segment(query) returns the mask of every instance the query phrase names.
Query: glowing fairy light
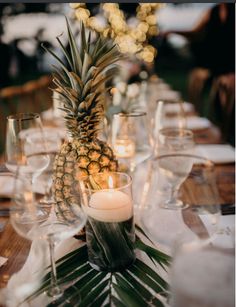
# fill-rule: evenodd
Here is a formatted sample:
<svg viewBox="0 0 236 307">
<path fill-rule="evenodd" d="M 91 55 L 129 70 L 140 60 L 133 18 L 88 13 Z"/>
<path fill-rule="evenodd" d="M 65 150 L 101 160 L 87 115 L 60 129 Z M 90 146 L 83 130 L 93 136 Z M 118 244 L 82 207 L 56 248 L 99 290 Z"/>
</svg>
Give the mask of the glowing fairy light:
<svg viewBox="0 0 236 307">
<path fill-rule="evenodd" d="M 136 20 L 137 20 L 135 28 L 128 25 L 123 11 L 119 9 L 119 3 L 105 3 L 101 4 L 104 13 L 105 21 L 102 25 L 97 18 L 91 15 L 88 9 L 86 9 L 86 3 L 71 3 L 70 7 L 75 10 L 75 15 L 77 19 L 84 22 L 86 26 L 106 37 L 113 39 L 120 49 L 121 53 L 130 54 L 136 54 L 138 58 L 147 62 L 151 63 L 158 52 L 154 47 L 148 44 L 149 37 L 158 35 L 156 12 L 164 4 L 158 3 L 140 3 L 137 8 L 136 13 Z"/>
</svg>

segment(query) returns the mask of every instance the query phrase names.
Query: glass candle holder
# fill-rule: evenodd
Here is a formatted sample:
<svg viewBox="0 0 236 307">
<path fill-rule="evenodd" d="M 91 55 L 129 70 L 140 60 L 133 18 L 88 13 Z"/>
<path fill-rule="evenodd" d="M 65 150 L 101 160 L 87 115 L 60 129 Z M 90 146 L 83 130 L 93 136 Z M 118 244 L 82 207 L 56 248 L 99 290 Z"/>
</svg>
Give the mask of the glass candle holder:
<svg viewBox="0 0 236 307">
<path fill-rule="evenodd" d="M 105 271 L 119 271 L 132 264 L 135 259 L 134 247 L 135 235 L 133 215 L 133 211 L 131 179 L 126 173 L 111 173 L 100 173 L 81 178 L 79 183 L 83 208 L 87 214 L 88 218 L 86 226 L 86 238 L 88 249 L 88 255 L 89 261 L 92 267 L 98 270 Z"/>
</svg>

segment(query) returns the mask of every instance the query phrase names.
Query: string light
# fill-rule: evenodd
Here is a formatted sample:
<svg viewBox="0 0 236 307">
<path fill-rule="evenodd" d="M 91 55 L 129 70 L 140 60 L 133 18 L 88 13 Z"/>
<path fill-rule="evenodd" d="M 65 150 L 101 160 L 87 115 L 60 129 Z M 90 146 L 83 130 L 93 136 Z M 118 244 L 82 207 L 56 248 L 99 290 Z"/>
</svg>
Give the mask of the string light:
<svg viewBox="0 0 236 307">
<path fill-rule="evenodd" d="M 164 5 L 161 3 L 141 3 L 137 6 L 135 21 L 135 28 L 128 25 L 123 11 L 119 7 L 119 3 L 104 3 L 100 5 L 104 13 L 105 23 L 103 24 L 99 21 L 97 17 L 91 16 L 90 12 L 86 7 L 86 3 L 71 3 L 70 6 L 75 12 L 74 12 L 77 19 L 84 22 L 87 27 L 101 34 L 105 37 L 112 38 L 116 43 L 122 53 L 136 54 L 138 58 L 150 63 L 153 61 L 158 51 L 152 46 L 148 44 L 148 40 L 150 37 L 158 34 L 157 22 L 155 12 Z"/>
</svg>

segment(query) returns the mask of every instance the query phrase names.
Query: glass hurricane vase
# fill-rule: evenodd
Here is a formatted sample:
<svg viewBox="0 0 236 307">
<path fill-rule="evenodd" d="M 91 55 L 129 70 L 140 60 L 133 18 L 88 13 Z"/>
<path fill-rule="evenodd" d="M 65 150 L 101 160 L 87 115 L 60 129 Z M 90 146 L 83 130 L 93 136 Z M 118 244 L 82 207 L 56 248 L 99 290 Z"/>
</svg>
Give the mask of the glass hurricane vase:
<svg viewBox="0 0 236 307">
<path fill-rule="evenodd" d="M 82 202 L 84 210 L 87 214 L 88 218 L 86 226 L 86 235 L 89 261 L 92 267 L 98 270 L 105 271 L 118 271 L 123 269 L 132 264 L 135 259 L 134 248 L 134 241 L 135 239 L 133 217 L 133 209 L 131 191 L 131 179 L 127 174 L 121 173 L 100 173 L 92 176 L 82 178 L 80 185 L 82 198 Z"/>
</svg>

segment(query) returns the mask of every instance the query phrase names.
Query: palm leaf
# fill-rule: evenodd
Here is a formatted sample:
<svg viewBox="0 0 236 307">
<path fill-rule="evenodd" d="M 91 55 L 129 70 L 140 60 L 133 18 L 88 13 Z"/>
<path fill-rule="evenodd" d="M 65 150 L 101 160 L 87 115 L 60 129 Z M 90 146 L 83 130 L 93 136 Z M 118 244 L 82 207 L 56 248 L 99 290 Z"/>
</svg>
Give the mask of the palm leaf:
<svg viewBox="0 0 236 307">
<path fill-rule="evenodd" d="M 87 307 L 89 306 L 96 307 L 104 306 L 111 307 L 112 305 L 120 307 L 138 307 L 155 306 L 160 307 L 164 306 L 158 296 L 167 297 L 168 289 L 168 283 L 152 268 L 139 259 L 136 259 L 134 263 L 125 270 L 118 272 L 101 272 L 94 269 L 88 264 L 87 246 L 86 244 L 69 253 L 57 261 L 58 283 L 61 284 L 66 283 L 74 285 L 69 287 L 66 291 L 67 297 L 74 299 L 78 297 L 79 290 L 81 300 L 78 306 Z M 171 258 L 167 255 L 153 247 L 146 245 L 137 235 L 136 240 L 136 248 L 144 252 L 149 257 L 153 258 L 157 267 L 159 265 L 165 268 L 169 265 Z M 43 284 L 29 299 L 30 301 L 42 293 L 47 290 L 50 284 L 50 274 L 46 273 Z M 140 227 L 136 225 L 136 230 L 148 238 Z M 50 306 L 61 306 L 62 302 L 59 300 Z"/>
</svg>

